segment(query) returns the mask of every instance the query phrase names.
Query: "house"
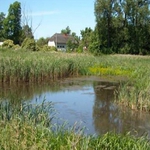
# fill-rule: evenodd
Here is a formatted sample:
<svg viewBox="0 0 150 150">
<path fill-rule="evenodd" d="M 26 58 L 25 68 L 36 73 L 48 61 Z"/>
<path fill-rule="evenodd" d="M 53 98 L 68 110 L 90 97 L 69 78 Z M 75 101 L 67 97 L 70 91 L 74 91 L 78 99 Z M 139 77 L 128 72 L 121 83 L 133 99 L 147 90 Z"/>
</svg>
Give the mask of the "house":
<svg viewBox="0 0 150 150">
<path fill-rule="evenodd" d="M 53 46 L 57 48 L 58 50 L 65 51 L 67 48 L 67 43 L 69 40 L 73 41 L 74 39 L 71 35 L 59 33 L 55 33 L 49 40 L 48 42 L 48 46 Z"/>
</svg>

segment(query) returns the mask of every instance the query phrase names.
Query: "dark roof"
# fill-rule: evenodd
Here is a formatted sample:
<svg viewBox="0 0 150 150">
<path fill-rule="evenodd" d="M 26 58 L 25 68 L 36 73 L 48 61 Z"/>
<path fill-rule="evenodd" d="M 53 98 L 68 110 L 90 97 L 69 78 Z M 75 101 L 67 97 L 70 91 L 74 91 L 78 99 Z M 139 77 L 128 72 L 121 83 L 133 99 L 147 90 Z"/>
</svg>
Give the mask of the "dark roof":
<svg viewBox="0 0 150 150">
<path fill-rule="evenodd" d="M 71 35 L 67 35 L 60 33 L 55 33 L 49 40 L 49 41 L 53 41 L 59 43 L 65 44 L 69 41 L 67 40 L 73 40 L 74 39 Z"/>
</svg>

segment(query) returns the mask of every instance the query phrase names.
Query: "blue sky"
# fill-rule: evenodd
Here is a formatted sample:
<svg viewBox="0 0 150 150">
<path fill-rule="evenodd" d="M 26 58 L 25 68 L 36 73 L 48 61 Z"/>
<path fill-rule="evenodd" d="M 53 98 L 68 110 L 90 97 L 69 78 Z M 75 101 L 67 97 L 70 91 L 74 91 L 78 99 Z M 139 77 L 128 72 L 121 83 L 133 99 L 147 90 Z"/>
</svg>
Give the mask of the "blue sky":
<svg viewBox="0 0 150 150">
<path fill-rule="evenodd" d="M 55 33 L 59 33 L 63 29 L 64 29 L 68 26 L 70 27 L 71 31 L 76 33 L 79 37 L 80 35 L 80 30 L 84 30 L 86 27 L 90 27 L 94 29 L 96 22 L 95 24 L 94 7 L 94 1 L 96 0 L 18 0 L 18 2 L 21 2 L 21 6 L 27 17 L 31 20 L 32 20 L 32 27 L 33 31 L 35 31 L 34 35 L 36 39 L 40 38 L 41 37 L 49 37 L 53 35 Z M 0 12 L 5 12 L 3 13 L 7 14 L 10 4 L 14 3 L 17 0 L 0 0 L 0 1 L 2 5 L 0 5 Z"/>
</svg>

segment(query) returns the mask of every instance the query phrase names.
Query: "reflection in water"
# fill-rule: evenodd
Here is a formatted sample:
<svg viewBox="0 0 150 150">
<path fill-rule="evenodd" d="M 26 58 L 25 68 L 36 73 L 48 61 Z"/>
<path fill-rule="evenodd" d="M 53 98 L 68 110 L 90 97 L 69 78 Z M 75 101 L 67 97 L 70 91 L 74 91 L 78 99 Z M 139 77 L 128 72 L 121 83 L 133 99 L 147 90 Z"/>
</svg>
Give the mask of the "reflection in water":
<svg viewBox="0 0 150 150">
<path fill-rule="evenodd" d="M 63 90 L 63 88 L 64 88 L 73 84 L 74 83 L 68 82 L 62 82 L 56 81 L 58 82 L 50 82 L 32 83 L 19 83 L 13 84 L 1 83 L 0 86 L 0 100 L 8 100 L 13 103 L 18 103 L 25 100 L 32 100 L 36 97 L 41 95 L 46 92 L 52 93 L 56 93 L 55 94 Z"/>
<path fill-rule="evenodd" d="M 98 135 L 99 134 L 103 134 L 109 131 L 117 133 L 124 133 L 129 132 L 133 134 L 133 135 L 137 135 L 140 136 L 146 133 L 150 136 L 150 119 L 149 121 L 150 114 L 144 113 L 136 112 L 128 108 L 121 107 L 117 107 L 113 102 L 114 98 L 114 93 L 118 86 L 117 84 L 107 83 L 102 82 L 98 83 L 98 81 L 95 86 L 94 84 L 95 94 L 95 100 L 93 108 L 93 117 L 95 129 Z M 109 88 L 106 87 L 109 86 Z"/>
<path fill-rule="evenodd" d="M 59 113 L 58 118 L 61 118 L 63 120 L 67 120 L 70 125 L 72 125 L 77 121 L 82 122 L 82 127 L 84 126 L 89 130 L 85 131 L 89 134 L 103 134 L 109 131 L 118 133 L 122 133 L 130 131 L 134 134 L 136 130 L 140 136 L 145 132 L 150 133 L 150 114 L 144 113 L 140 113 L 135 111 L 131 111 L 130 109 L 118 107 L 113 103 L 114 97 L 114 92 L 118 87 L 120 83 L 114 82 L 107 82 L 103 80 L 101 82 L 99 78 L 91 78 L 87 78 L 67 79 L 56 82 L 49 83 L 47 82 L 28 84 L 29 83 L 23 84 L 10 85 L 4 84 L 0 85 L 0 100 L 8 100 L 14 104 L 14 106 L 22 101 L 30 101 L 34 103 L 36 98 L 38 102 L 42 102 L 45 97 L 47 101 L 51 101 L 56 105 L 54 105 L 56 110 Z M 61 120 L 58 119 L 56 123 L 61 123 Z"/>
<path fill-rule="evenodd" d="M 112 83 L 104 82 L 97 82 L 95 86 L 94 84 L 95 94 L 95 100 L 93 108 L 93 115 L 94 125 L 97 133 L 101 134 L 105 133 L 109 131 L 113 131 L 117 129 L 119 133 L 119 130 L 121 130 L 119 125 L 120 123 L 118 117 L 118 110 L 114 104 L 113 103 L 114 96 L 114 92 L 117 87 L 117 83 L 116 85 Z"/>
</svg>

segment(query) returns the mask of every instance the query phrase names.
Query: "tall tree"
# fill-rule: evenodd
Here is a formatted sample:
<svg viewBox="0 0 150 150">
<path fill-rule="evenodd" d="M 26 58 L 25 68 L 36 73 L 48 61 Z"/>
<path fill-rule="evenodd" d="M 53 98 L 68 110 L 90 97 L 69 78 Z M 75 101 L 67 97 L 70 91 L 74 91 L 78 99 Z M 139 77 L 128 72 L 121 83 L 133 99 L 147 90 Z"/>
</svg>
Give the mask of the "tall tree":
<svg viewBox="0 0 150 150">
<path fill-rule="evenodd" d="M 3 41 L 4 37 L 3 36 L 3 22 L 5 18 L 5 15 L 2 11 L 0 14 L 0 41 Z"/>
<path fill-rule="evenodd" d="M 14 3 L 10 5 L 8 12 L 8 16 L 5 18 L 4 23 L 4 35 L 6 39 L 10 39 L 14 41 L 14 44 L 20 44 L 20 39 L 22 27 L 21 29 L 21 6 L 20 2 L 16 2 L 18 1 L 14 2 Z"/>
<path fill-rule="evenodd" d="M 101 42 L 101 47 L 100 45 L 102 52 L 108 53 L 106 51 L 106 50 L 111 49 L 113 44 L 113 40 L 114 32 L 115 31 L 113 21 L 114 21 L 114 17 L 117 17 L 118 15 L 117 9 L 118 3 L 119 0 L 96 0 L 95 3 L 95 14 L 98 32 L 99 39 Z"/>
<path fill-rule="evenodd" d="M 96 24 L 98 35 L 99 40 L 101 45 L 100 46 L 100 52 L 106 53 L 111 52 L 120 53 L 118 52 L 125 53 L 138 54 L 143 52 L 144 51 L 148 52 L 150 48 L 150 41 L 148 40 L 150 37 L 150 4 L 149 0 L 96 0 L 95 3 L 95 10 Z"/>
</svg>

